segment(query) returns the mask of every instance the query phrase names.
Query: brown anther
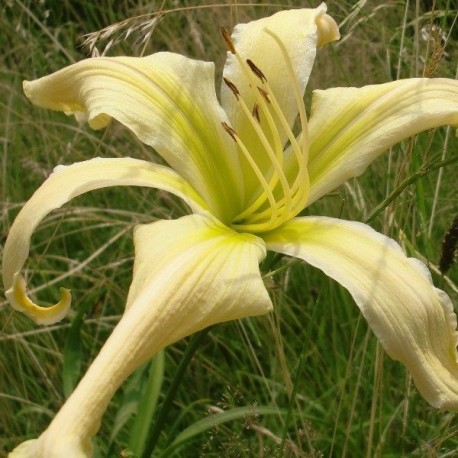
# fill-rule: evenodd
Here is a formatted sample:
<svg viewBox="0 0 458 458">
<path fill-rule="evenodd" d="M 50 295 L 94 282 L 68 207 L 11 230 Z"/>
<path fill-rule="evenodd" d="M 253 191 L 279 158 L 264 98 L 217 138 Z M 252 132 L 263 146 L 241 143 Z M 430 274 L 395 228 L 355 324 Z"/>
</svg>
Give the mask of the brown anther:
<svg viewBox="0 0 458 458">
<path fill-rule="evenodd" d="M 267 103 L 271 103 L 270 102 L 269 94 L 263 89 L 259 87 L 257 87 L 258 90 L 261 95 L 265 100 Z"/>
<path fill-rule="evenodd" d="M 261 70 L 249 59 L 247 59 L 246 62 L 250 68 L 253 73 L 254 73 L 264 84 L 267 80 L 265 76 Z"/>
<path fill-rule="evenodd" d="M 253 117 L 257 120 L 258 123 L 260 123 L 259 104 L 257 102 L 256 102 L 253 107 L 252 113 Z"/>
<path fill-rule="evenodd" d="M 223 38 L 228 49 L 232 54 L 235 54 L 236 53 L 234 45 L 232 41 L 229 33 L 227 29 L 223 26 L 221 26 L 220 30 Z"/>
<path fill-rule="evenodd" d="M 222 125 L 225 130 L 231 137 L 235 142 L 236 140 L 237 135 L 234 129 L 229 126 L 226 122 L 222 122 Z"/>
<path fill-rule="evenodd" d="M 240 94 L 240 93 L 236 86 L 229 80 L 227 78 L 223 77 L 223 81 L 232 92 L 237 99 L 238 101 Z"/>
</svg>

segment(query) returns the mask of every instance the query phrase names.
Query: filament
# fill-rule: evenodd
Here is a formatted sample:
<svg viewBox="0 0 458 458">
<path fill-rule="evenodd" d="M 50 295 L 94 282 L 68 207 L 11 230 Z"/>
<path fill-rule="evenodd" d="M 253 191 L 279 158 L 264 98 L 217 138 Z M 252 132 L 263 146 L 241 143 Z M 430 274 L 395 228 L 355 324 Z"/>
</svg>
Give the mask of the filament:
<svg viewBox="0 0 458 458">
<path fill-rule="evenodd" d="M 269 202 L 272 212 L 270 219 L 270 225 L 276 221 L 278 212 L 277 208 L 277 204 L 273 195 L 272 191 L 267 182 L 261 171 L 246 147 L 233 129 L 224 122 L 222 124 L 224 128 L 229 135 L 233 138 L 237 145 L 245 156 L 257 177 L 260 183 Z"/>
<path fill-rule="evenodd" d="M 307 201 L 310 187 L 307 167 L 309 148 L 308 123 L 305 106 L 301 90 L 289 55 L 285 46 L 277 35 L 272 31 L 265 29 L 266 33 L 274 39 L 282 55 L 287 73 L 292 84 L 300 121 L 302 135 L 296 138 L 289 123 L 284 114 L 267 79 L 261 69 L 252 61 L 248 59 L 244 62 L 227 33 L 222 33 L 229 50 L 233 54 L 246 78 L 255 98 L 255 102 L 252 112 L 248 107 L 236 86 L 225 78 L 224 81 L 233 93 L 252 128 L 268 156 L 272 166 L 269 172 L 271 178 L 267 179 L 249 150 L 233 129 L 226 124 L 225 128 L 236 142 L 255 174 L 263 190 L 253 202 L 233 219 L 233 224 L 239 230 L 244 230 L 256 232 L 272 229 L 298 213 L 305 205 Z M 284 155 L 283 146 L 279 130 L 280 125 L 290 143 L 297 165 L 296 176 L 291 177 L 291 184 L 284 171 Z M 281 194 L 276 201 L 274 192 L 279 182 L 281 187 Z M 269 208 L 260 209 L 268 200 Z M 261 126 L 261 118 L 265 118 L 265 127 Z"/>
</svg>

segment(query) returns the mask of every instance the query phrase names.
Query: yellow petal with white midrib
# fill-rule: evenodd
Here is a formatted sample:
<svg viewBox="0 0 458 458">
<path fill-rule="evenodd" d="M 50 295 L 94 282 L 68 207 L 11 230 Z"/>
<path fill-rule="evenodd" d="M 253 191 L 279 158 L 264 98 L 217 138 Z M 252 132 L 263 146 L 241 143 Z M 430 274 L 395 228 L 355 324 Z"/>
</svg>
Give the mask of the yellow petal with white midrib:
<svg viewBox="0 0 458 458">
<path fill-rule="evenodd" d="M 173 53 L 162 52 L 144 57 L 103 57 L 86 59 L 45 77 L 29 82 L 24 82 L 24 90 L 28 98 L 36 105 L 78 115 L 87 120 L 92 127 L 97 129 L 105 127 L 112 117 L 133 131 L 142 142 L 153 147 L 166 161 L 173 168 L 196 189 L 217 217 L 226 222 L 240 209 L 244 183 L 239 180 L 239 159 L 235 151 L 235 146 L 222 129 L 221 123 L 228 120 L 217 99 L 214 82 L 214 64 L 195 60 Z"/>
<path fill-rule="evenodd" d="M 450 79 L 420 79 L 401 80 L 384 84 L 367 86 L 360 88 L 335 88 L 313 92 L 311 117 L 309 121 L 310 153 L 308 168 L 311 188 L 310 193 L 309 204 L 342 184 L 350 178 L 358 176 L 382 153 L 402 140 L 425 130 L 445 125 L 458 126 L 458 81 Z"/>
<path fill-rule="evenodd" d="M 372 329 L 389 355 L 406 365 L 423 397 L 433 406 L 458 412 L 458 364 L 456 347 L 458 342 L 457 319 L 450 300 L 444 292 L 435 288 L 428 270 L 419 260 L 407 257 L 397 243 L 361 223 L 323 217 L 305 217 L 294 219 L 273 232 L 263 235 L 267 248 L 302 259 L 321 270 L 348 289 Z"/>
</svg>

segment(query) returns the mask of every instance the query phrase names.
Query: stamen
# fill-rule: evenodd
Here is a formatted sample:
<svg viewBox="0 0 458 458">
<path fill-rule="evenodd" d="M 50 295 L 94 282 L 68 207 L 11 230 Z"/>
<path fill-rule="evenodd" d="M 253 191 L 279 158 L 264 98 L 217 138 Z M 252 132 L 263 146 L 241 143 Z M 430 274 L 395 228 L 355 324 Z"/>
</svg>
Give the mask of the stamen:
<svg viewBox="0 0 458 458">
<path fill-rule="evenodd" d="M 289 125 L 273 92 L 267 82 L 263 84 L 267 91 L 261 88 L 258 88 L 260 94 L 262 94 L 264 98 L 267 97 L 271 106 L 272 106 L 273 110 L 281 124 L 293 150 L 298 166 L 298 174 L 291 189 L 292 194 L 295 195 L 296 191 L 305 183 L 308 189 L 308 177 L 305 156 L 298 144 L 296 138 Z M 304 201 L 300 208 L 302 209 L 306 202 L 306 199 L 301 199 Z M 296 206 L 289 211 L 296 210 L 299 205 L 294 205 Z M 281 199 L 278 203 L 282 203 Z M 293 201 L 296 202 L 297 198 Z"/>
<path fill-rule="evenodd" d="M 283 150 L 279 134 L 274 121 L 265 101 L 259 97 L 255 105 L 260 106 L 267 122 L 274 142 L 274 156 L 279 167 L 272 173 L 269 184 L 270 189 L 274 190 L 279 180 L 278 169 L 284 177 L 283 168 Z M 261 194 L 258 198 L 241 213 L 234 217 L 234 221 L 239 221 L 248 216 L 252 216 L 264 203 L 267 200 L 265 195 Z M 264 141 L 260 138 L 263 143 L 267 143 L 272 150 L 270 143 L 267 139 L 263 129 L 258 126 L 253 126 L 257 132 L 258 128 L 262 134 Z M 244 109 L 250 122 L 252 121 L 247 113 L 248 111 L 245 103 Z M 276 205 L 279 209 L 283 207 L 284 199 L 281 200 L 282 205 Z M 269 208 L 263 213 L 269 216 L 266 212 L 270 212 Z M 268 156 L 272 157 L 272 153 Z M 288 189 L 288 194 L 291 194 Z M 286 177 L 285 176 L 286 184 L 287 182 Z"/>
<path fill-rule="evenodd" d="M 291 209 L 292 196 L 288 181 L 284 173 L 282 165 L 283 156 L 282 145 L 276 141 L 276 143 L 278 154 L 276 154 L 260 125 L 256 122 L 242 98 L 238 99 L 238 100 L 248 120 L 252 126 L 265 149 L 274 168 L 271 179 L 269 183 L 269 189 L 274 190 L 279 179 L 284 197 L 284 202 L 282 216 L 287 215 Z M 235 220 L 240 220 L 240 215 L 236 216 Z M 250 205 L 251 213 L 252 211 L 251 206 Z"/>
<path fill-rule="evenodd" d="M 236 134 L 235 130 L 231 127 L 225 122 L 222 122 L 222 125 L 225 130 L 231 137 L 234 141 L 238 141 L 236 139 Z"/>
<path fill-rule="evenodd" d="M 258 87 L 258 91 L 266 98 L 272 106 L 273 110 L 281 124 L 294 150 L 296 158 L 299 164 L 302 163 L 303 154 L 298 144 L 295 136 L 290 127 L 288 122 L 285 117 L 278 102 L 275 97 L 275 96 L 268 83 L 263 84 L 270 92 Z"/>
<path fill-rule="evenodd" d="M 278 103 L 272 93 L 271 95 L 272 105 L 276 114 L 284 129 L 293 150 L 296 160 L 298 164 L 298 174 L 294 183 L 291 188 L 293 193 L 297 191 L 304 179 L 308 182 L 307 164 L 306 160 L 306 156 L 299 146 L 299 145 L 287 121 L 284 116 Z"/>
<path fill-rule="evenodd" d="M 223 80 L 226 85 L 232 92 L 237 99 L 238 100 L 240 96 L 240 93 L 236 86 L 229 80 L 227 78 L 223 77 Z"/>
<path fill-rule="evenodd" d="M 279 37 L 275 33 L 268 29 L 265 29 L 265 32 L 273 38 L 276 42 L 279 47 L 286 64 L 286 68 L 289 74 L 290 80 L 293 84 L 293 88 L 295 95 L 297 104 L 299 111 L 299 115 L 301 123 L 301 128 L 303 135 L 303 150 L 304 154 L 308 156 L 308 147 L 309 143 L 308 132 L 308 123 L 303 96 L 298 84 L 296 75 L 293 68 L 292 63 L 287 50 L 284 44 Z"/>
<path fill-rule="evenodd" d="M 304 177 L 307 184 L 307 193 L 308 195 L 309 181 L 307 169 L 309 147 L 308 122 L 302 92 L 298 84 L 296 75 L 294 71 L 292 63 L 285 45 L 277 35 L 269 29 L 265 29 L 264 31 L 273 38 L 279 47 L 286 64 L 286 68 L 290 77 L 290 81 L 292 82 L 298 108 L 302 134 L 301 140 L 302 142 L 302 154 L 298 154 L 292 142 L 291 144 L 295 153 L 299 168 L 298 173 L 292 187 L 293 193 L 300 187 L 304 187 Z M 305 206 L 308 196 L 304 196 L 301 200 Z M 297 144 L 296 138 L 295 140 L 294 144 Z"/>
<path fill-rule="evenodd" d="M 232 128 L 226 123 L 222 121 L 222 125 L 225 130 L 234 140 L 237 144 L 249 163 L 257 177 L 260 183 L 269 202 L 272 212 L 270 216 L 269 224 L 272 226 L 277 219 L 278 211 L 276 202 L 270 187 L 258 166 L 254 160 L 246 147 L 240 139 L 233 128 Z"/>
<path fill-rule="evenodd" d="M 307 160 L 308 150 L 308 143 L 307 134 L 307 119 L 303 100 L 289 56 L 281 40 L 273 33 L 273 37 L 281 48 L 282 54 L 287 64 L 287 68 L 294 89 L 303 131 L 302 140 L 302 150 L 298 145 L 297 140 L 290 127 L 288 122 L 285 118 L 280 106 L 277 101 L 274 94 L 269 85 L 265 76 L 259 68 L 251 61 L 247 63 L 254 74 L 259 78 L 263 80 L 263 85 L 265 89 L 258 87 L 258 90 L 265 100 L 271 104 L 289 140 L 298 164 L 298 173 L 291 189 L 293 194 L 300 188 L 304 187 L 308 188 Z M 301 207 L 306 204 L 307 197 L 303 197 L 298 203 Z M 241 59 L 236 55 L 241 64 Z M 271 32 L 266 30 L 267 33 Z"/>
<path fill-rule="evenodd" d="M 259 124 L 260 122 L 259 105 L 259 104 L 260 103 L 256 102 L 253 107 L 252 111 L 252 115 L 256 120 Z"/>
<path fill-rule="evenodd" d="M 269 185 L 270 189 L 274 189 L 280 177 L 279 172 L 285 178 L 286 188 L 284 188 L 284 195 L 288 196 L 277 201 L 277 210 L 282 209 L 282 221 L 286 220 L 292 209 L 290 206 L 295 200 L 291 198 L 292 194 L 287 180 L 283 171 L 283 151 L 281 142 L 277 127 L 266 103 L 270 103 L 269 93 L 264 89 L 259 87 L 253 79 L 254 75 L 263 81 L 265 86 L 269 89 L 265 75 L 262 72 L 251 60 L 243 61 L 238 53 L 234 55 L 250 83 L 251 87 L 256 87 L 258 91 L 257 103 L 259 104 L 265 116 L 274 141 L 277 154 L 273 154 L 277 161 L 273 160 L 268 148 L 266 148 L 274 166 L 274 170 Z M 248 216 L 252 217 L 255 211 L 259 209 L 266 200 L 266 195 L 260 195 L 252 204 L 234 218 L 234 221 L 239 221 Z M 266 138 L 264 132 L 260 129 L 265 140 L 265 142 L 269 143 Z M 294 136 L 291 132 L 290 141 L 294 141 Z M 285 200 L 289 204 L 285 209 Z M 268 208 L 263 214 L 270 212 Z M 247 114 L 248 119 L 252 122 L 250 116 Z M 255 129 L 260 126 L 253 126 Z M 247 109 L 245 104 L 244 110 Z"/>
<path fill-rule="evenodd" d="M 220 30 L 223 38 L 228 49 L 232 54 L 236 54 L 235 48 L 230 36 L 230 34 L 227 29 L 223 26 L 221 26 Z"/>
<path fill-rule="evenodd" d="M 289 140 L 299 166 L 299 172 L 292 189 L 293 194 L 297 190 L 302 180 L 298 180 L 299 176 L 303 177 L 307 172 L 306 167 L 307 163 L 306 158 L 307 152 L 301 150 L 287 120 L 285 118 L 280 106 L 277 101 L 274 94 L 269 85 L 265 76 L 262 72 L 251 60 L 247 59 L 246 62 L 252 72 L 246 72 L 244 63 L 240 56 L 236 53 L 235 55 L 242 69 L 252 84 L 252 74 L 255 74 L 263 83 L 264 89 L 258 86 L 257 89 L 266 102 L 273 105 L 273 109 L 279 120 Z M 297 90 L 297 83 L 294 71 L 292 74 L 293 87 Z M 304 106 L 302 97 L 300 97 L 300 103 L 298 103 L 299 113 L 301 113 L 301 105 Z M 291 64 L 289 57 L 287 54 L 282 56 Z M 308 141 L 303 143 L 303 144 L 308 146 Z M 277 129 L 271 128 L 272 132 Z M 305 168 L 305 171 L 301 170 Z"/>
<path fill-rule="evenodd" d="M 262 95 L 266 102 L 270 104 L 271 102 L 269 98 L 269 94 L 263 89 L 259 87 L 257 87 L 258 90 L 261 95 Z"/>
<path fill-rule="evenodd" d="M 248 59 L 247 58 L 246 62 L 251 70 L 261 81 L 263 83 L 267 82 L 267 80 L 265 76 L 261 70 L 254 64 L 252 60 Z"/>
<path fill-rule="evenodd" d="M 275 148 L 278 152 L 277 156 L 279 160 L 283 160 L 282 151 L 282 147 L 277 129 L 273 120 L 271 114 L 266 105 L 268 101 L 268 96 L 267 92 L 260 88 L 257 88 L 261 91 L 257 95 L 257 101 L 266 117 L 270 129 L 275 143 Z M 254 212 L 267 200 L 267 196 L 265 194 L 261 194 L 252 204 L 241 213 L 234 218 L 234 221 L 240 220 L 250 215 Z M 254 78 L 254 74 L 250 71 L 247 63 L 244 61 L 236 51 L 235 56 L 242 70 L 250 83 L 250 87 L 257 87 L 257 84 Z M 273 189 L 278 181 L 278 177 L 274 173 L 269 184 L 270 189 Z M 260 96 L 264 93 L 264 99 Z"/>
<path fill-rule="evenodd" d="M 279 218 L 278 220 L 280 224 L 285 221 L 291 217 L 291 213 L 298 211 L 304 208 L 308 198 L 309 193 L 308 192 L 309 185 L 308 180 L 308 174 L 305 179 L 306 186 L 299 188 L 295 194 L 293 194 L 291 206 L 291 211 L 282 213 L 282 219 Z M 251 223 L 264 220 L 270 215 L 270 210 L 266 208 L 266 210 L 252 214 L 250 214 L 250 221 Z M 277 205 L 280 209 L 286 200 L 283 198 L 277 201 Z M 239 226 L 236 226 L 240 228 L 243 224 Z"/>
<path fill-rule="evenodd" d="M 271 229 L 299 212 L 305 205 L 308 198 L 309 184 L 306 156 L 308 151 L 300 147 L 264 74 L 254 62 L 248 59 L 244 61 L 234 48 L 234 53 L 242 71 L 249 81 L 249 87 L 256 89 L 253 93 L 256 97 L 256 105 L 251 113 L 245 105 L 244 110 L 249 121 L 255 130 L 259 129 L 258 136 L 263 144 L 272 162 L 273 169 L 271 177 L 266 189 L 267 182 L 256 164 L 256 168 L 263 178 L 264 185 L 261 181 L 260 176 L 255 172 L 266 193 L 258 196 L 252 204 L 233 219 L 233 225 L 242 230 L 260 231 Z M 289 183 L 283 171 L 283 147 L 278 128 L 278 124 L 273 120 L 270 105 L 291 144 L 298 166 L 297 174 L 292 187 Z M 259 116 L 259 109 L 261 109 L 275 144 L 274 153 L 260 124 L 255 122 Z M 281 179 L 283 196 L 275 201 L 273 191 Z M 254 160 L 246 147 L 244 153 L 252 168 Z M 298 110 L 302 117 L 306 110 L 301 110 L 304 102 L 301 96 Z M 267 199 L 270 208 L 258 211 Z M 297 81 L 292 79 L 295 92 L 298 87 Z M 306 117 L 301 120 L 301 124 L 305 125 Z M 262 87 L 256 82 L 255 78 L 261 81 Z M 269 148 L 263 143 L 269 143 Z M 245 218 L 247 223 L 242 223 Z M 308 145 L 307 141 L 302 145 Z M 281 211 L 281 217 L 277 213 Z M 285 60 L 290 58 L 286 55 Z"/>
</svg>

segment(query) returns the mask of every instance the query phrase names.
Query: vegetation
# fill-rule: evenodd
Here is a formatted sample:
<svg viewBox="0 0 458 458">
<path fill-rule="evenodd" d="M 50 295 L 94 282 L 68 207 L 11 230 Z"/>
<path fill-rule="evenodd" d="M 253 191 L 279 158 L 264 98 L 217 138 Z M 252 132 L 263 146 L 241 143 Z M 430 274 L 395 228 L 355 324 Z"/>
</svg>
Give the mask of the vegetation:
<svg viewBox="0 0 458 458">
<path fill-rule="evenodd" d="M 434 410 L 420 397 L 404 367 L 386 356 L 347 291 L 320 272 L 303 263 L 271 256 L 262 265 L 276 309 L 268 316 L 227 323 L 173 345 L 136 372 L 118 392 L 104 418 L 96 443 L 98 457 L 141 456 L 153 447 L 156 457 L 285 457 L 396 457 L 403 456 L 450 457 L 458 455 L 458 422 L 455 414 Z M 55 166 L 98 156 L 113 157 L 130 156 L 160 161 L 153 151 L 139 142 L 129 131 L 114 123 L 104 132 L 95 132 L 63 115 L 32 107 L 22 92 L 21 81 L 46 74 L 95 53 L 141 55 L 164 49 L 217 62 L 220 76 L 226 52 L 218 25 L 232 26 L 285 8 L 319 4 L 305 1 L 212 3 L 203 1 L 83 0 L 7 0 L 0 13 L 0 117 L 2 241 L 20 208 Z M 14 446 L 44 430 L 100 348 L 121 315 L 130 281 L 133 257 L 132 229 L 136 224 L 184 215 L 186 205 L 164 192 L 142 189 L 115 188 L 84 195 L 49 216 L 36 232 L 28 265 L 34 297 L 47 304 L 56 299 L 56 283 L 71 287 L 75 303 L 69 317 L 55 326 L 39 327 L 0 300 L 0 456 L 5 456 Z M 458 268 L 453 264 L 444 276 L 438 270 L 443 238 L 458 213 L 456 190 L 458 144 L 452 129 L 442 128 L 405 141 L 376 161 L 361 178 L 353 180 L 307 209 L 306 213 L 370 222 L 373 227 L 400 242 L 409 255 L 422 259 L 429 264 L 436 285 L 446 291 L 458 305 Z M 328 10 L 341 26 L 342 41 L 319 51 L 308 90 L 337 86 L 357 86 L 422 75 L 457 78 L 457 11 L 451 9 L 451 1 L 328 1 Z M 107 32 L 88 36 L 83 47 L 84 35 L 108 27 Z M 155 444 L 147 443 L 153 429 L 158 438 Z M 160 408 L 168 398 L 167 410 Z M 167 394 L 176 385 L 174 396 Z"/>
</svg>

